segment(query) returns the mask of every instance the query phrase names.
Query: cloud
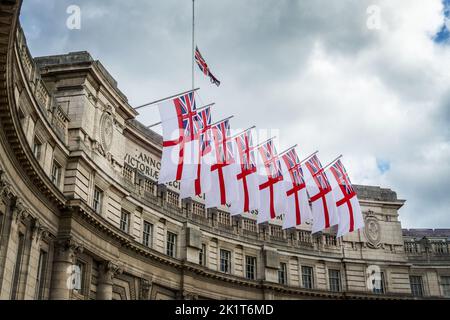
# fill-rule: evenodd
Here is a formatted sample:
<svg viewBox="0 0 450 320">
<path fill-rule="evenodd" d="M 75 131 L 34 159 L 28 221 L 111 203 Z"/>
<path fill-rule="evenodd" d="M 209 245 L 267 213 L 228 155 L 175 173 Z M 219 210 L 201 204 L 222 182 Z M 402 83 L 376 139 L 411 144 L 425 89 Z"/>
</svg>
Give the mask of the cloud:
<svg viewBox="0 0 450 320">
<path fill-rule="evenodd" d="M 391 188 L 407 201 L 399 215 L 404 227 L 450 227 L 450 131 L 450 46 L 444 41 L 436 41 L 436 36 L 441 32 L 448 14 L 440 0 L 410 0 L 406 6 L 403 0 L 341 1 L 310 0 L 306 1 L 281 0 L 276 3 L 268 0 L 232 0 L 219 2 L 197 0 L 196 40 L 199 47 L 213 72 L 222 83 L 218 89 L 197 72 L 196 83 L 200 88 L 203 102 L 216 101 L 213 116 L 215 120 L 233 114 L 232 126 L 244 128 L 254 124 L 261 128 L 280 129 L 279 140 L 282 149 L 298 142 L 300 157 L 318 149 L 323 163 L 341 154 L 354 183 L 379 185 Z M 40 55 L 86 50 L 102 62 L 115 78 L 134 106 L 185 90 L 191 86 L 191 2 L 169 1 L 76 1 L 82 11 L 82 30 L 69 30 L 65 27 L 66 9 L 73 1 L 45 1 L 31 0 L 23 3 L 22 21 L 32 53 Z M 367 29 L 367 7 L 374 5 L 380 9 L 380 29 Z M 143 111 L 139 119 L 148 124 L 160 120 L 155 108 Z"/>
</svg>

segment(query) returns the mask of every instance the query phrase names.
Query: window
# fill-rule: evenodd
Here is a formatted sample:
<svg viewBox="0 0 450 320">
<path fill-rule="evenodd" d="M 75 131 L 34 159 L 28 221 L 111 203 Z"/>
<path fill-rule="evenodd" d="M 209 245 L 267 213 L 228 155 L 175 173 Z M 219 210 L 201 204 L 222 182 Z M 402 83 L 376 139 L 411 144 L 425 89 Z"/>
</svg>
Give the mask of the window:
<svg viewBox="0 0 450 320">
<path fill-rule="evenodd" d="M 423 288 L 422 277 L 420 276 L 410 276 L 410 280 L 411 290 L 412 295 L 418 297 L 422 297 L 423 295 Z"/>
<path fill-rule="evenodd" d="M 206 264 L 206 244 L 202 244 L 201 249 L 199 252 L 199 264 L 205 266 Z"/>
<path fill-rule="evenodd" d="M 144 221 L 143 232 L 143 244 L 148 247 L 152 247 L 153 229 L 153 225 L 150 223 L 146 221 Z"/>
<path fill-rule="evenodd" d="M 60 184 L 62 167 L 61 167 L 54 159 L 52 168 L 51 179 L 52 183 L 59 187 Z"/>
<path fill-rule="evenodd" d="M 93 207 L 94 211 L 99 214 L 101 213 L 102 202 L 103 196 L 103 192 L 97 187 L 96 186 L 94 190 Z"/>
<path fill-rule="evenodd" d="M 40 250 L 39 258 L 38 263 L 37 277 L 36 279 L 35 298 L 41 301 L 44 297 L 44 290 L 45 276 L 47 265 L 47 252 Z"/>
<path fill-rule="evenodd" d="M 176 234 L 169 232 L 167 232 L 167 245 L 166 252 L 168 256 L 175 257 L 176 255 L 177 237 L 177 235 Z"/>
<path fill-rule="evenodd" d="M 129 232 L 130 220 L 130 213 L 124 210 L 123 209 L 121 213 L 120 224 L 120 229 L 123 231 L 128 233 Z"/>
<path fill-rule="evenodd" d="M 371 281 L 373 281 L 373 293 L 378 294 L 384 294 L 385 292 L 385 280 L 384 273 L 382 272 L 380 272 L 380 277 Z"/>
<path fill-rule="evenodd" d="M 441 278 L 441 282 L 443 291 L 443 295 L 446 297 L 450 297 L 450 276 L 442 276 Z"/>
<path fill-rule="evenodd" d="M 83 294 L 84 287 L 84 283 L 85 265 L 84 263 L 78 260 L 77 260 L 75 265 L 73 267 L 72 276 L 73 274 L 72 280 L 73 290 L 78 293 Z"/>
<path fill-rule="evenodd" d="M 254 280 L 256 277 L 256 257 L 248 256 L 245 257 L 246 267 L 246 278 L 249 279 Z"/>
<path fill-rule="evenodd" d="M 230 273 L 231 271 L 231 252 L 226 250 L 221 249 L 220 252 L 220 271 L 226 273 Z"/>
<path fill-rule="evenodd" d="M 34 140 L 33 149 L 33 153 L 36 159 L 36 160 L 40 161 L 41 155 L 42 144 L 36 137 Z"/>
<path fill-rule="evenodd" d="M 302 280 L 303 288 L 310 289 L 311 289 L 314 287 L 313 272 L 313 268 L 308 266 L 302 266 L 301 271 L 302 269 Z"/>
<path fill-rule="evenodd" d="M 338 270 L 329 269 L 329 276 L 330 290 L 333 292 L 340 292 L 341 290 L 341 286 L 340 271 Z"/>
<path fill-rule="evenodd" d="M 285 263 L 280 263 L 280 267 L 278 271 L 278 282 L 281 284 L 286 285 L 287 283 L 287 264 Z"/>
</svg>

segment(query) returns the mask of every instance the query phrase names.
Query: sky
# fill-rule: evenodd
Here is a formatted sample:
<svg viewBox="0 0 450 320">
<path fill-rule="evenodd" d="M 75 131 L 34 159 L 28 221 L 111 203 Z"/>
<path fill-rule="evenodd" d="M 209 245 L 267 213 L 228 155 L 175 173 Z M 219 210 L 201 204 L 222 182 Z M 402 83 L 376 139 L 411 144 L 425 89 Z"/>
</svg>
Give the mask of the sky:
<svg viewBox="0 0 450 320">
<path fill-rule="evenodd" d="M 218 1 L 196 0 L 196 43 L 215 76 L 222 82 L 218 88 L 196 69 L 195 77 L 202 103 L 214 102 L 213 122 L 232 114 L 231 126 L 235 128 L 246 128 L 252 125 L 276 132 L 280 151 L 297 143 L 300 159 L 317 150 L 323 165 L 342 153 L 344 163 L 353 183 L 380 186 L 394 190 L 406 203 L 399 213 L 403 228 L 450 228 L 450 0 L 409 0 L 405 6 L 405 0 L 327 0 L 228 0 Z M 187 90 L 191 87 L 191 42 L 192 2 L 188 0 L 96 0 L 26 0 L 22 5 L 21 20 L 32 56 L 40 56 L 80 51 L 87 51 L 102 63 L 113 76 L 133 107 Z M 146 108 L 137 118 L 147 125 L 159 121 L 157 108 Z M 67 28 L 67 20 L 73 18 L 70 5 L 76 5 L 80 10 L 80 28 Z"/>
</svg>

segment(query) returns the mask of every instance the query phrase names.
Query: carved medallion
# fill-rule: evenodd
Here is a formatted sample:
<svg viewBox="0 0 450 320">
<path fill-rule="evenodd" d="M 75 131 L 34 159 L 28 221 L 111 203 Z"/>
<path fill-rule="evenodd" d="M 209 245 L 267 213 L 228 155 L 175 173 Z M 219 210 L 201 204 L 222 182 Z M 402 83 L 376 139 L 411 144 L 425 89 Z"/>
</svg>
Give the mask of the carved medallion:
<svg viewBox="0 0 450 320">
<path fill-rule="evenodd" d="M 379 248 L 381 245 L 381 240 L 380 225 L 377 219 L 374 215 L 370 215 L 370 212 L 366 217 L 365 221 L 365 225 L 364 232 L 368 242 L 368 246 L 374 248 Z"/>
<path fill-rule="evenodd" d="M 105 151 L 109 151 L 111 147 L 113 139 L 114 129 L 114 124 L 113 119 L 111 115 L 107 113 L 104 113 L 102 117 L 100 125 L 101 135 L 101 142 L 102 146 Z"/>
</svg>

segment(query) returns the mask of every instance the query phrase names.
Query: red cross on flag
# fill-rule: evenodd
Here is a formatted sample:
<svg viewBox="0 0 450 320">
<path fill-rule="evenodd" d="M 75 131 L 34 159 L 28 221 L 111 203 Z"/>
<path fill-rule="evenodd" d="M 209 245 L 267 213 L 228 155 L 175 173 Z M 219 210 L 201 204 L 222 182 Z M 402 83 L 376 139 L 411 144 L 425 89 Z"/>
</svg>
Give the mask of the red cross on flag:
<svg viewBox="0 0 450 320">
<path fill-rule="evenodd" d="M 197 175 L 195 180 L 182 180 L 180 186 L 180 195 L 182 199 L 202 194 L 210 190 L 211 184 L 211 167 L 213 148 L 212 149 L 211 114 L 210 106 L 205 108 L 200 110 L 198 110 L 196 120 L 198 123 L 198 136 L 199 142 L 198 146 L 199 148 L 197 166 Z"/>
<path fill-rule="evenodd" d="M 311 219 L 311 210 L 309 205 L 309 201 L 306 189 L 306 184 L 304 179 L 300 161 L 295 148 L 292 148 L 281 155 L 282 160 L 281 162 L 283 175 L 287 190 L 286 192 L 287 198 L 287 208 L 283 224 L 284 229 L 295 227 Z"/>
<path fill-rule="evenodd" d="M 362 228 L 364 227 L 364 220 L 356 193 L 350 181 L 350 179 L 341 161 L 342 160 L 337 160 L 326 172 L 331 184 L 336 201 L 339 217 L 339 222 L 337 236 L 340 237 L 346 234 Z"/>
<path fill-rule="evenodd" d="M 234 157 L 234 145 L 233 141 L 230 137 L 230 127 L 229 120 L 227 119 L 212 126 L 212 133 L 214 146 L 213 157 L 211 168 L 211 187 L 209 191 L 205 193 L 206 208 L 218 207 L 222 205 L 231 204 L 238 199 L 238 186 L 236 178 L 237 172 L 237 166 Z"/>
<path fill-rule="evenodd" d="M 281 169 L 281 163 L 278 156 L 272 138 L 258 147 L 258 152 L 260 160 L 259 163 L 262 167 L 259 171 L 260 206 L 258 212 L 258 223 L 263 223 L 275 218 L 283 214 L 286 208 L 286 193 L 285 184 L 281 183 L 283 180 L 283 175 Z"/>
<path fill-rule="evenodd" d="M 316 233 L 332 226 L 338 224 L 339 220 L 333 192 L 327 177 L 324 171 L 321 163 L 316 154 L 315 154 L 304 163 L 302 169 L 303 169 L 304 177 L 312 206 L 313 223 L 312 224 L 312 233 Z"/>
<path fill-rule="evenodd" d="M 236 176 L 238 183 L 238 200 L 232 203 L 230 209 L 231 215 L 236 215 L 258 209 L 259 205 L 259 187 L 254 147 L 253 144 L 252 130 L 248 129 L 234 138 L 236 145 L 237 152 L 236 155 L 236 160 L 238 168 L 238 172 Z"/>
<path fill-rule="evenodd" d="M 196 178 L 197 174 L 198 144 L 198 125 L 196 119 L 196 114 L 195 91 L 184 94 L 173 99 L 167 100 L 158 104 L 162 124 L 163 138 L 163 149 L 161 161 L 161 169 L 159 174 L 158 183 L 164 183 L 171 182 L 177 180 L 192 180 Z"/>
</svg>

